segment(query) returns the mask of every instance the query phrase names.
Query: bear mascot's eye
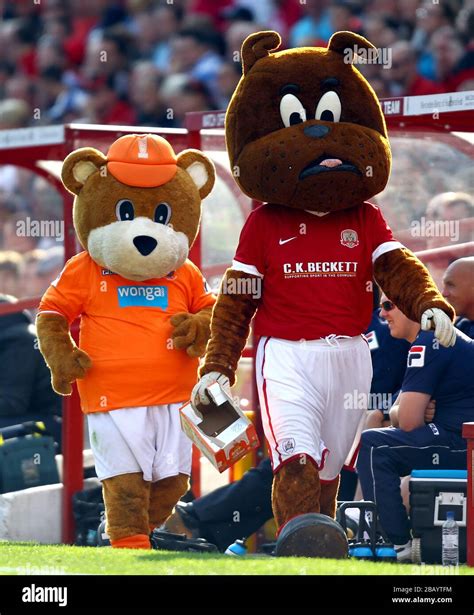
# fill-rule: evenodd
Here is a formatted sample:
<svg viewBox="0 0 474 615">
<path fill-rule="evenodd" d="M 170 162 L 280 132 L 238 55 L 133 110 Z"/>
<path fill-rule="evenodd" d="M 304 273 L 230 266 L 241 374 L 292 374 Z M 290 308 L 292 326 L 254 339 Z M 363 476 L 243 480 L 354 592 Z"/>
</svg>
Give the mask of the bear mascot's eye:
<svg viewBox="0 0 474 615">
<path fill-rule="evenodd" d="M 133 204 L 130 200 L 122 199 L 117 203 L 116 208 L 116 216 L 119 221 L 130 221 L 134 219 L 134 208 Z"/>
<path fill-rule="evenodd" d="M 166 225 L 168 223 L 171 216 L 171 210 L 170 206 L 166 203 L 159 203 L 156 208 L 154 218 L 155 222 Z"/>
<path fill-rule="evenodd" d="M 333 91 L 329 91 L 322 96 L 317 106 L 315 117 L 318 120 L 333 122 L 339 122 L 341 114 L 341 102 L 337 93 Z"/>
<path fill-rule="evenodd" d="M 287 127 L 304 122 L 305 122 L 307 118 L 306 111 L 301 102 L 294 94 L 285 94 L 281 100 L 280 105 L 280 110 L 281 118 L 286 128 Z"/>
</svg>

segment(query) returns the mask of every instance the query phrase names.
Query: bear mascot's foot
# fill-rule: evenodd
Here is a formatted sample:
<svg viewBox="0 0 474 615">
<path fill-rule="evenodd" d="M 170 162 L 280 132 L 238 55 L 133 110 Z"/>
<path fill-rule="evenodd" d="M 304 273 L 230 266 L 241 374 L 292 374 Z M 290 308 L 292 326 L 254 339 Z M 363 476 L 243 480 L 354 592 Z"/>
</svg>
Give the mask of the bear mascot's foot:
<svg viewBox="0 0 474 615">
<path fill-rule="evenodd" d="M 277 541 L 275 554 L 279 556 L 318 557 L 322 558 L 345 559 L 348 555 L 348 545 L 345 533 L 338 523 L 326 515 L 315 513 L 307 513 L 296 517 L 287 522 L 280 531 Z"/>
</svg>

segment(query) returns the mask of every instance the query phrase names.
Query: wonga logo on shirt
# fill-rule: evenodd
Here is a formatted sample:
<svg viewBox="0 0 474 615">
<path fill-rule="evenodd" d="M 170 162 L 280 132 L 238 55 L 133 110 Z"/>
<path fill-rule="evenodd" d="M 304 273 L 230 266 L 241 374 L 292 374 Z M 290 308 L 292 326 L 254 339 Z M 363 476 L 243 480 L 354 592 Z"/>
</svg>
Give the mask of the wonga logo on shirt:
<svg viewBox="0 0 474 615">
<path fill-rule="evenodd" d="M 158 307 L 165 311 L 168 306 L 168 288 L 165 286 L 119 286 L 117 289 L 119 304 L 120 307 Z"/>
</svg>

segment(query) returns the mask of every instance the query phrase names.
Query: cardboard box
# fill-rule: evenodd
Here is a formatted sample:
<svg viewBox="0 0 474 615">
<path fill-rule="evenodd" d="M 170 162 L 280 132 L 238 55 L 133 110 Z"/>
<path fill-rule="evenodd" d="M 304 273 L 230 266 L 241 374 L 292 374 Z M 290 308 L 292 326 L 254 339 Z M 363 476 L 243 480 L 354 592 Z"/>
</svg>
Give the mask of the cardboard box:
<svg viewBox="0 0 474 615">
<path fill-rule="evenodd" d="M 189 402 L 180 409 L 181 425 L 183 430 L 198 448 L 221 473 L 230 467 L 253 449 L 259 446 L 259 441 L 253 424 L 244 414 L 240 408 L 226 393 L 217 382 L 207 388 L 207 391 L 212 403 L 206 409 L 204 418 L 194 406 Z"/>
</svg>

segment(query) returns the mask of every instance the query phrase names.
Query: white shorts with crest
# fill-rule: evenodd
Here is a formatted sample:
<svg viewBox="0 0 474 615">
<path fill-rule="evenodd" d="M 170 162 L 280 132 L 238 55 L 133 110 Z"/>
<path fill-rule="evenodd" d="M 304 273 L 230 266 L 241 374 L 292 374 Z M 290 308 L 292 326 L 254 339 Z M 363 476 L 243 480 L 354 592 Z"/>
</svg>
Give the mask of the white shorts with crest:
<svg viewBox="0 0 474 615">
<path fill-rule="evenodd" d="M 271 453 L 271 459 L 274 472 L 283 464 L 298 457 L 308 456 L 319 467 L 321 480 L 330 481 L 337 477 L 344 465 L 352 469 L 356 460 L 360 435 L 364 424 L 372 376 L 372 364 L 368 344 L 362 336 L 346 337 L 332 335 L 319 340 L 292 341 L 276 338 L 261 337 L 258 345 L 256 361 L 256 371 L 263 427 Z"/>
</svg>

